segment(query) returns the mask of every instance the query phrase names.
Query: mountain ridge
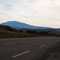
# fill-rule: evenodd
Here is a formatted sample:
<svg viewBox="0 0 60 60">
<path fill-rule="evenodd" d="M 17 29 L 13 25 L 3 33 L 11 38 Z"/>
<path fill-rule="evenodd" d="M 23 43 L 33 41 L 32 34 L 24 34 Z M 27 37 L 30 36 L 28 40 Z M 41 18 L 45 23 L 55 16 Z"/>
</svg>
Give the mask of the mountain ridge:
<svg viewBox="0 0 60 60">
<path fill-rule="evenodd" d="M 16 21 L 6 21 L 8 22 L 1 23 L 1 25 L 5 25 L 10 26 L 13 28 L 18 29 L 24 29 L 22 28 L 29 29 L 46 29 L 50 27 L 44 27 L 38 26 L 34 26 L 24 23 L 23 23 Z"/>
</svg>

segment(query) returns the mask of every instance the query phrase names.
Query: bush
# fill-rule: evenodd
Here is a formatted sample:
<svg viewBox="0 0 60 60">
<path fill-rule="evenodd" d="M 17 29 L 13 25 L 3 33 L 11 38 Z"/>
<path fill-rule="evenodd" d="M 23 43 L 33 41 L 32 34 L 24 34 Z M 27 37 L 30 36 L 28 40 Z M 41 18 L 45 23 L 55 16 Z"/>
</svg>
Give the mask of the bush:
<svg viewBox="0 0 60 60">
<path fill-rule="evenodd" d="M 29 30 L 25 32 L 30 33 L 36 34 L 39 33 L 37 31 Z"/>
<path fill-rule="evenodd" d="M 40 34 L 48 35 L 49 33 L 50 32 L 42 31 L 41 30 Z"/>
</svg>

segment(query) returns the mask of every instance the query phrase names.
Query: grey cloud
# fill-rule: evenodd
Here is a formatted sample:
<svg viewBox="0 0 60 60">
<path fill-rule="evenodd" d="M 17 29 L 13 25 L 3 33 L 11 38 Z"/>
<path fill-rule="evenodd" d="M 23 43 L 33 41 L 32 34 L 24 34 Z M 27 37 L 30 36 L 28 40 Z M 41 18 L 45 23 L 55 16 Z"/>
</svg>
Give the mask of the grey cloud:
<svg viewBox="0 0 60 60">
<path fill-rule="evenodd" d="M 3 20 L 7 19 L 7 20 L 10 20 L 11 19 L 12 20 L 18 19 L 18 18 L 21 19 L 22 22 L 22 19 L 24 19 L 23 22 L 27 22 L 28 21 L 29 24 L 31 24 L 32 23 L 32 21 L 34 21 L 35 20 L 36 22 L 39 21 L 40 24 L 40 21 L 41 21 L 41 23 L 43 23 L 43 21 L 46 21 L 47 22 L 47 21 L 50 21 L 51 18 L 51 22 L 54 21 L 54 20 L 58 22 L 58 21 L 60 22 L 59 19 L 60 19 L 59 15 L 60 16 L 60 6 L 58 2 L 59 0 L 0 0 L 0 19 Z M 30 23 L 29 20 L 32 20 Z M 58 23 L 56 23 L 57 25 Z M 49 22 L 48 23 L 50 24 Z M 47 25 L 48 26 L 48 24 Z M 27 20 L 28 19 L 28 20 Z M 20 21 L 20 20 L 19 20 Z M 34 23 L 35 24 L 35 23 Z M 45 25 L 45 24 L 44 24 Z M 56 27 L 56 26 L 55 26 Z"/>
</svg>

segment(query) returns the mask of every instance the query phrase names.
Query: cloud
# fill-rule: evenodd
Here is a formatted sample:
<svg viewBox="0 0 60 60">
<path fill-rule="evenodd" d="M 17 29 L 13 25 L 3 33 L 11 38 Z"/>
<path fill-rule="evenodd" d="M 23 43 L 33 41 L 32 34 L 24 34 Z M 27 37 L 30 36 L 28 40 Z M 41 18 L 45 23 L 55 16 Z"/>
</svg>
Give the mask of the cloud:
<svg viewBox="0 0 60 60">
<path fill-rule="evenodd" d="M 0 0 L 0 23 L 3 22 L 10 20 L 10 21 L 15 20 L 22 22 L 23 22 L 33 25 L 42 26 L 55 27 L 59 27 L 60 29 L 60 0 Z"/>
</svg>

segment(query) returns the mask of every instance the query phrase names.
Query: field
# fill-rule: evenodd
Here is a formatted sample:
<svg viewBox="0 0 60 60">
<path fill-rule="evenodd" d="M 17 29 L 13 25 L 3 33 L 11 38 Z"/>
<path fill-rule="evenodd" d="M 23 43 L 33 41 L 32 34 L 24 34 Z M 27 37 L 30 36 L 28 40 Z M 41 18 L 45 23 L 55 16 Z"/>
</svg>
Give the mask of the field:
<svg viewBox="0 0 60 60">
<path fill-rule="evenodd" d="M 21 32 L 17 32 L 5 31 L 1 31 L 0 34 L 0 38 L 19 38 L 32 37 L 41 37 L 48 36 L 48 37 L 52 36 L 53 37 L 57 35 L 47 35 L 42 34 L 44 35 L 40 34 L 29 33 Z M 59 36 L 57 36 L 57 37 L 58 37 Z"/>
<path fill-rule="evenodd" d="M 53 36 L 51 37 L 57 36 L 58 37 L 59 36 L 60 38 L 60 35 L 57 35 L 52 32 L 44 31 L 42 31 L 38 32 L 34 30 L 30 30 L 24 31 L 26 30 L 22 31 L 24 30 L 17 30 L 10 27 L 11 26 L 0 25 L 0 38 L 18 38 L 31 37 L 40 37 L 49 36 L 47 37 Z"/>
<path fill-rule="evenodd" d="M 39 36 L 36 34 L 32 34 L 20 32 L 13 32 L 7 31 L 9 32 L 4 31 L 6 32 L 0 32 L 0 38 L 17 38 L 28 37 L 32 37 L 35 36 L 33 37 L 37 36 L 35 37 Z"/>
</svg>

